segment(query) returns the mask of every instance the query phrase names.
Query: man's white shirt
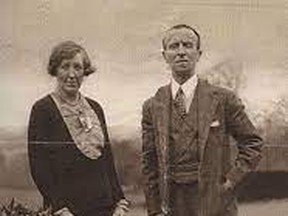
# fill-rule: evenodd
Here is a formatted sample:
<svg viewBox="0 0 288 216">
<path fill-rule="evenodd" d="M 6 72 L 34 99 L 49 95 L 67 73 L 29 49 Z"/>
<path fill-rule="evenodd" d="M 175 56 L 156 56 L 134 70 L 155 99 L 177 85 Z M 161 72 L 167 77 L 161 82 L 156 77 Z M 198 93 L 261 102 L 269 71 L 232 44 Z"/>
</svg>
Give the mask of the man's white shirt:
<svg viewBox="0 0 288 216">
<path fill-rule="evenodd" d="M 181 87 L 184 93 L 185 98 L 184 96 L 186 112 L 187 114 L 188 112 L 195 94 L 196 87 L 198 83 L 198 78 L 196 74 L 191 77 L 184 83 L 181 85 L 175 81 L 175 80 L 172 76 L 171 83 L 171 87 L 172 95 L 173 99 L 175 99 L 177 91 L 178 91 L 179 87 Z"/>
</svg>

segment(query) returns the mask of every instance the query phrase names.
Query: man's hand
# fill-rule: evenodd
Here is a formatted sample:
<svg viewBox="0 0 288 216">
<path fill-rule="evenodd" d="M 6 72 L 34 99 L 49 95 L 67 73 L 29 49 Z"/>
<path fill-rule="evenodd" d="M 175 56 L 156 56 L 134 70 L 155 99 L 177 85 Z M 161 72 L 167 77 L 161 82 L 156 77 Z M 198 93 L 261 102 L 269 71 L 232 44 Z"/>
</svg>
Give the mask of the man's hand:
<svg viewBox="0 0 288 216">
<path fill-rule="evenodd" d="M 222 186 L 222 192 L 225 193 L 226 193 L 233 190 L 235 186 L 235 185 L 231 180 L 227 179 L 226 180 Z"/>
<path fill-rule="evenodd" d="M 234 188 L 234 185 L 231 180 L 227 179 L 223 185 L 224 190 L 226 190 L 226 191 Z"/>
</svg>

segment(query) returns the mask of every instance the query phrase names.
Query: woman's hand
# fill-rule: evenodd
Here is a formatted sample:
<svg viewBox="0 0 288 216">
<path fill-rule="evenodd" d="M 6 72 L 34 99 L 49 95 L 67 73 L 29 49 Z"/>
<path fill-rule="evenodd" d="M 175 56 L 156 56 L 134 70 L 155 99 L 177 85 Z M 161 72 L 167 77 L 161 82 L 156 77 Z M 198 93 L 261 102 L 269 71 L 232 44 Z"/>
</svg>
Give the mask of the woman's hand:
<svg viewBox="0 0 288 216">
<path fill-rule="evenodd" d="M 113 216 L 123 216 L 127 213 L 126 212 L 123 208 L 119 207 L 116 207 L 115 212 L 114 210 Z"/>
<path fill-rule="evenodd" d="M 163 213 L 159 213 L 154 216 L 165 216 L 165 214 Z"/>
<path fill-rule="evenodd" d="M 73 213 L 71 213 L 67 207 L 65 207 L 55 212 L 53 215 L 58 216 L 74 216 Z"/>
<path fill-rule="evenodd" d="M 118 201 L 117 206 L 114 211 L 113 216 L 124 216 L 129 210 L 130 202 L 125 199 L 120 199 L 122 200 Z"/>
</svg>

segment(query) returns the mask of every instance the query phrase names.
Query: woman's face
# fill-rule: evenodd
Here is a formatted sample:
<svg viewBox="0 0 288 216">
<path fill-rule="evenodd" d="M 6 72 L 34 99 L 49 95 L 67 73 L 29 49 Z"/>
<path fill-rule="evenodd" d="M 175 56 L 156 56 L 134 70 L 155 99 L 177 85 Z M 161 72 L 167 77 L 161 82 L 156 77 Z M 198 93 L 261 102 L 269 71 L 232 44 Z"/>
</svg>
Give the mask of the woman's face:
<svg viewBox="0 0 288 216">
<path fill-rule="evenodd" d="M 77 53 L 73 58 L 69 59 L 63 59 L 61 63 L 57 69 L 56 75 L 57 79 L 59 89 L 69 95 L 77 94 L 81 86 L 83 79 L 84 75 L 84 71 L 83 58 L 81 53 Z"/>
</svg>

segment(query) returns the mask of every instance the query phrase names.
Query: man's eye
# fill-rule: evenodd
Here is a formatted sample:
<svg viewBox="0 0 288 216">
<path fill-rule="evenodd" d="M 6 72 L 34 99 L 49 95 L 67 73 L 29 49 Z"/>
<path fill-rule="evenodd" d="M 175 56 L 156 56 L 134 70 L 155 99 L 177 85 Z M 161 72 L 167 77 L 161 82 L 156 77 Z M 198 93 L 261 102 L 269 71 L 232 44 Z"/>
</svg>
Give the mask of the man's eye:
<svg viewBox="0 0 288 216">
<path fill-rule="evenodd" d="M 191 49 L 195 48 L 194 44 L 192 43 L 184 43 L 183 46 L 187 48 L 193 48 Z"/>
<path fill-rule="evenodd" d="M 174 44 L 170 44 L 168 48 L 171 49 L 177 49 L 179 47 L 179 43 L 172 43 Z"/>
</svg>

